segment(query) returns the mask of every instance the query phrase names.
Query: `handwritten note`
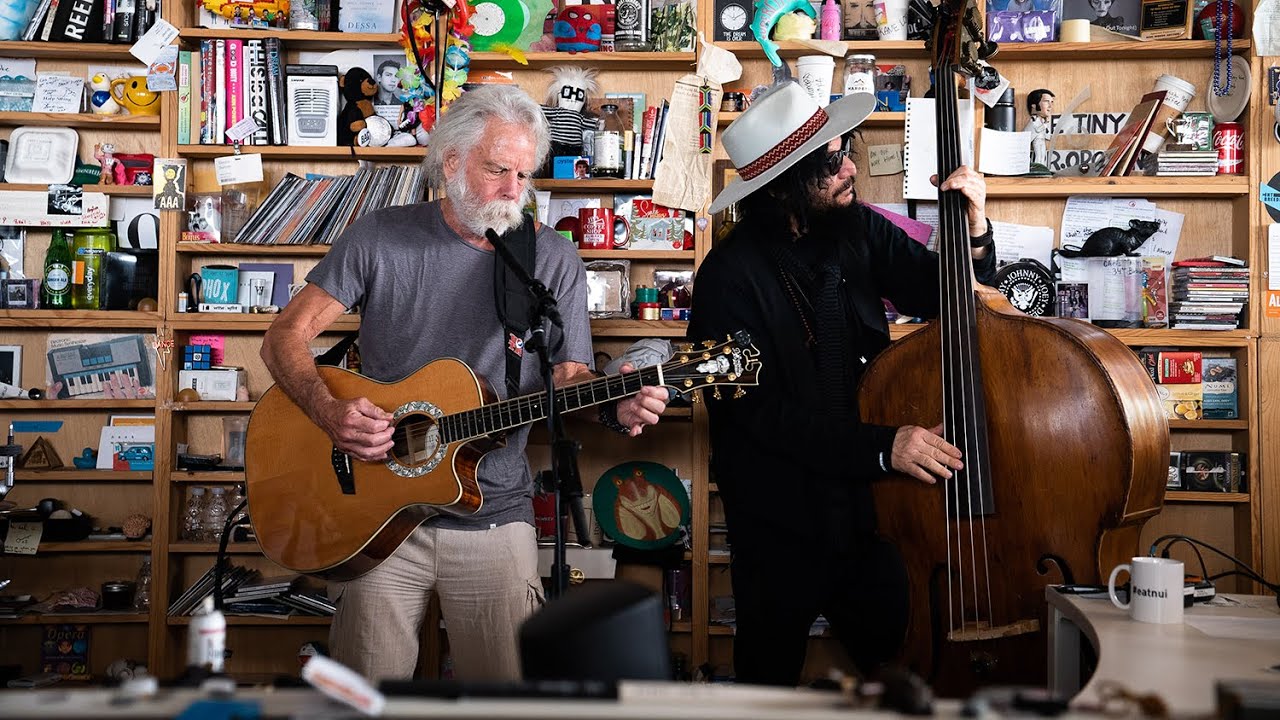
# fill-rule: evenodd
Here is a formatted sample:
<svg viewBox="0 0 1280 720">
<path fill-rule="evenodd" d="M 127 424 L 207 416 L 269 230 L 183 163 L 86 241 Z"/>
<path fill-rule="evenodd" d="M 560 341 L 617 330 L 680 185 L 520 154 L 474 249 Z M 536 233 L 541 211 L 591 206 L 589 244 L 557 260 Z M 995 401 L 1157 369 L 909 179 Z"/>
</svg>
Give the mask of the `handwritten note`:
<svg viewBox="0 0 1280 720">
<path fill-rule="evenodd" d="M 179 30 L 170 23 L 162 19 L 157 19 L 151 28 L 130 48 L 129 52 L 145 64 L 150 65 L 160 53 L 164 47 L 171 44 L 179 35 Z"/>
<path fill-rule="evenodd" d="M 42 534 L 43 526 L 42 522 L 10 522 L 4 544 L 4 550 L 5 554 L 36 555 Z"/>
<path fill-rule="evenodd" d="M 1030 171 L 1031 142 L 1034 134 L 1029 132 L 1005 132 L 983 127 L 981 133 L 979 171 L 985 174 L 998 175 L 1023 175 Z"/>
<path fill-rule="evenodd" d="M 1036 260 L 1047 268 L 1051 266 L 1051 253 L 1054 242 L 1054 229 L 1046 226 L 1029 226 L 992 220 L 997 260 L 999 264 L 1012 263 L 1024 258 Z"/>
<path fill-rule="evenodd" d="M 880 145 L 868 146 L 868 151 L 870 166 L 870 175 L 874 176 L 889 175 L 895 175 L 903 171 L 902 145 L 896 144 Z"/>
<path fill-rule="evenodd" d="M 84 90 L 84 79 L 78 76 L 41 74 L 37 76 L 35 96 L 32 107 L 32 112 L 61 113 L 79 113 Z"/>
</svg>

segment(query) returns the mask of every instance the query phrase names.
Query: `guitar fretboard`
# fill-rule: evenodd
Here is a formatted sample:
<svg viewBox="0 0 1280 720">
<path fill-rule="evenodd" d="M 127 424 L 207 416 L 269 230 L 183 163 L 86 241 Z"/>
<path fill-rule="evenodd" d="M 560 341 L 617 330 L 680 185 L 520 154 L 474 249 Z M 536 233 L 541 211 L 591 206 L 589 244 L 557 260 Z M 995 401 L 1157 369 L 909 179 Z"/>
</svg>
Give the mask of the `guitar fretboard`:
<svg viewBox="0 0 1280 720">
<path fill-rule="evenodd" d="M 444 443 L 470 440 L 515 428 L 548 417 L 547 395 L 544 391 L 511 399 L 442 417 L 437 422 Z M 561 412 L 570 412 L 634 395 L 646 386 L 659 384 L 659 368 L 654 366 L 627 373 L 579 383 L 555 390 L 556 402 Z"/>
</svg>

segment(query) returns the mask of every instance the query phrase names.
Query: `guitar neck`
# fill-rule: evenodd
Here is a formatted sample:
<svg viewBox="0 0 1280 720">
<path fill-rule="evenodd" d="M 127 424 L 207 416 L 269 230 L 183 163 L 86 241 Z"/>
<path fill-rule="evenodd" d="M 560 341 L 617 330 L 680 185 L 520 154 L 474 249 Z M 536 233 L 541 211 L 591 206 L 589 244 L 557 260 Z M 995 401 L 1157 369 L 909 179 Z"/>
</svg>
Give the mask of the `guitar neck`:
<svg viewBox="0 0 1280 720">
<path fill-rule="evenodd" d="M 549 412 L 547 393 L 542 391 L 442 417 L 437 422 L 445 442 L 449 443 L 469 440 L 516 428 L 546 418 Z M 624 398 L 639 393 L 642 387 L 661 384 L 660 366 L 653 366 L 632 372 L 579 383 L 555 390 L 555 401 L 559 412 L 570 412 Z"/>
</svg>

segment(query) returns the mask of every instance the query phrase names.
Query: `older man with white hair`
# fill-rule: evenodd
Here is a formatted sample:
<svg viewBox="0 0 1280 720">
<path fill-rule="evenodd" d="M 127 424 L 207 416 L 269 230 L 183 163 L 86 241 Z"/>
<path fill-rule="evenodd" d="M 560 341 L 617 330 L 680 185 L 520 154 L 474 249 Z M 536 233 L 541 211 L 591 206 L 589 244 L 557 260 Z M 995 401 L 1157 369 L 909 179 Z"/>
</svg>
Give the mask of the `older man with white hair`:
<svg viewBox="0 0 1280 720">
<path fill-rule="evenodd" d="M 517 353 L 517 370 L 508 369 L 509 328 L 500 320 L 494 297 L 500 263 L 485 232 L 510 236 L 533 232 L 536 245 L 533 273 L 557 299 L 564 327 L 549 336 L 556 385 L 591 379 L 592 351 L 584 268 L 574 246 L 545 226 L 538 227 L 522 212 L 531 195 L 530 178 L 548 151 L 548 131 L 539 106 L 517 87 L 486 86 L 464 94 L 435 127 L 425 163 L 430 182 L 447 193 L 443 200 L 384 209 L 360 218 L 341 235 L 325 258 L 307 275 L 307 285 L 287 306 L 265 337 L 261 354 L 275 381 L 332 439 L 337 449 L 360 461 L 379 461 L 392 449 L 392 416 L 366 398 L 336 399 L 316 371 L 308 344 L 348 308 L 361 307 L 359 338 L 363 373 L 383 382 L 398 381 L 434 359 L 453 356 L 464 361 L 504 399 L 513 393 L 498 379 L 506 376 L 520 395 L 542 389 L 536 354 Z M 529 426 L 508 431 L 505 446 L 486 454 L 477 471 L 485 503 L 473 516 L 440 515 L 425 522 L 382 564 L 357 579 L 330 586 L 337 610 L 330 636 L 334 657 L 372 679 L 409 678 L 417 662 L 419 634 L 431 592 L 439 595 L 457 675 L 466 680 L 513 680 L 519 677 L 517 629 L 543 600 L 532 508 L 533 483 L 525 454 Z M 634 435 L 657 420 L 667 401 L 667 390 L 650 387 L 610 408 L 603 422 Z"/>
</svg>

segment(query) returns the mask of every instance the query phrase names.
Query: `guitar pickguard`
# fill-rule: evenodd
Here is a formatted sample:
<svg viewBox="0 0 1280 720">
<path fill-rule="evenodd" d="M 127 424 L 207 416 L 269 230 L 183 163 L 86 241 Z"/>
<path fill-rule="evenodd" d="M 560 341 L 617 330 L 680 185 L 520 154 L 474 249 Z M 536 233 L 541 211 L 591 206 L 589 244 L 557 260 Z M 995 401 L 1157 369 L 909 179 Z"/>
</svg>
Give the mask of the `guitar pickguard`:
<svg viewBox="0 0 1280 720">
<path fill-rule="evenodd" d="M 393 447 L 385 464 L 390 471 L 399 476 L 407 478 L 421 477 L 433 471 L 445 457 L 446 443 L 441 442 L 439 427 L 434 421 L 444 416 L 443 411 L 433 404 L 423 401 L 415 401 L 399 406 L 393 414 L 393 421 L 398 424 L 407 417 L 415 415 L 432 418 L 424 432 L 406 433 L 407 437 L 405 445 Z"/>
</svg>

